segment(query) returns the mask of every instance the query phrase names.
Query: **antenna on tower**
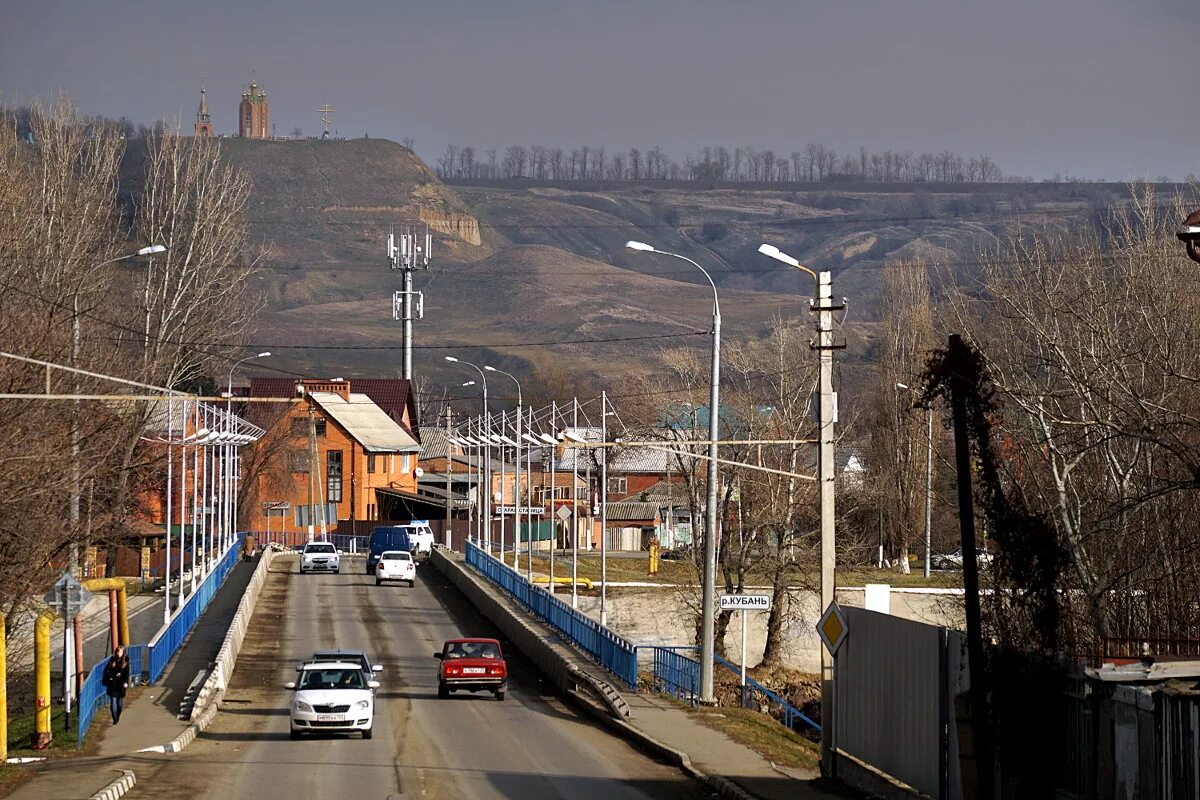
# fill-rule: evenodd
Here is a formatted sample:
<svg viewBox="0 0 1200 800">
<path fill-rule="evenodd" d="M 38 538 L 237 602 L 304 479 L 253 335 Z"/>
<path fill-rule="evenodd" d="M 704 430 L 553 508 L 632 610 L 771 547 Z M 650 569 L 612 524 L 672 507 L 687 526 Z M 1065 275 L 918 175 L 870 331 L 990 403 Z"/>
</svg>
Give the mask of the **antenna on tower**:
<svg viewBox="0 0 1200 800">
<path fill-rule="evenodd" d="M 329 131 L 329 127 L 332 121 L 329 115 L 333 113 L 334 111 L 327 102 L 320 108 L 316 110 L 321 113 L 321 120 L 324 126 L 324 131 L 322 135 L 322 139 L 328 139 L 330 135 Z"/>
<path fill-rule="evenodd" d="M 427 225 L 421 233 L 412 225 L 402 226 L 398 240 L 394 225 L 388 235 L 387 247 L 389 268 L 403 270 L 403 290 L 393 292 L 393 319 L 403 321 L 404 360 L 403 367 L 403 378 L 412 380 L 413 320 L 423 319 L 423 292 L 413 290 L 413 272 L 418 269 L 427 269 L 430 261 L 432 238 Z"/>
</svg>

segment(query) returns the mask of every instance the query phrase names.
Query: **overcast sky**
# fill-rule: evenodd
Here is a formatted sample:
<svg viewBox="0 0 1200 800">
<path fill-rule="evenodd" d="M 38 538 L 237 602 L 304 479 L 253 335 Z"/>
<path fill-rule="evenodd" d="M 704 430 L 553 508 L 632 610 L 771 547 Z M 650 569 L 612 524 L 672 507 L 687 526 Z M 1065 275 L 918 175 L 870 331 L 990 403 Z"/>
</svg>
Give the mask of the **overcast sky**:
<svg viewBox="0 0 1200 800">
<path fill-rule="evenodd" d="M 784 155 L 814 141 L 844 152 L 859 148 L 989 154 L 1008 175 L 1126 178 L 1200 174 L 1200 4 L 1193 0 L 479 0 L 322 0 L 35 0 L 4 0 L 0 12 L 0 102 L 16 105 L 61 89 L 87 112 L 148 122 L 180 115 L 189 130 L 204 81 L 217 133 L 236 133 L 237 103 L 253 73 L 268 93 L 272 121 L 281 135 L 298 125 L 309 135 L 321 130 L 317 107 L 328 101 L 340 135 L 415 139 L 417 152 L 431 163 L 450 143 L 483 149 L 511 144 L 606 147 L 611 151 L 660 145 L 676 160 L 705 145 L 756 146 Z"/>
</svg>

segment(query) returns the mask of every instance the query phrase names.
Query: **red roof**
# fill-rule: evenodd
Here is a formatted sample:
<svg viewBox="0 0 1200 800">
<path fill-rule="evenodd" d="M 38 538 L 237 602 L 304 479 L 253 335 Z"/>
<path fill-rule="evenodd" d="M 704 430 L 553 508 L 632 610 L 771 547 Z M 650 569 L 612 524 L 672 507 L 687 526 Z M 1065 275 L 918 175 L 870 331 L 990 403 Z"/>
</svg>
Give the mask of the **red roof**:
<svg viewBox="0 0 1200 800">
<path fill-rule="evenodd" d="M 417 434 L 416 406 L 411 395 L 411 381 L 399 378 L 350 378 L 346 380 L 351 392 L 365 394 L 390 417 L 398 423 L 419 442 Z M 249 397 L 294 397 L 296 393 L 296 386 L 306 379 L 292 378 L 255 377 L 250 380 Z M 413 423 L 411 427 L 403 422 L 405 406 L 409 407 Z"/>
</svg>

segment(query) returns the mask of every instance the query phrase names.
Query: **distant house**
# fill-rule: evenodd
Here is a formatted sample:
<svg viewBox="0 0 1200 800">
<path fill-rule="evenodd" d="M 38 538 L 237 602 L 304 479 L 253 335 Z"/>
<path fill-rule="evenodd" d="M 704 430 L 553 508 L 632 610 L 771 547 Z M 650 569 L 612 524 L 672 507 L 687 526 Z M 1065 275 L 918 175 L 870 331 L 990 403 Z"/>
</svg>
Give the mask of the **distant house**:
<svg viewBox="0 0 1200 800">
<path fill-rule="evenodd" d="M 257 471 L 247 477 L 249 490 L 264 511 L 254 528 L 319 535 L 323 528 L 330 533 L 341 522 L 412 519 L 411 504 L 424 505 L 417 493 L 417 460 L 422 448 L 408 426 L 413 421 L 410 400 L 398 399 L 389 413 L 366 393 L 354 391 L 360 381 L 336 381 L 258 379 L 251 381 L 250 397 L 295 397 L 298 401 L 275 413 L 262 439 L 254 447 L 260 450 Z"/>
</svg>

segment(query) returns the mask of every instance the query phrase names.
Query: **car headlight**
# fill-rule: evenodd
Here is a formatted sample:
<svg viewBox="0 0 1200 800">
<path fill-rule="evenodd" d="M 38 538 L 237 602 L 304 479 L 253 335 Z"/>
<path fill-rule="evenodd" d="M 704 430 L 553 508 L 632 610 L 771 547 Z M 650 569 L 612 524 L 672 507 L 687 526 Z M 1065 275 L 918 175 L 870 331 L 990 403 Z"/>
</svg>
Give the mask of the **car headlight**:
<svg viewBox="0 0 1200 800">
<path fill-rule="evenodd" d="M 370 707 L 370 701 L 366 700 L 359 700 L 356 705 L 360 709 L 364 710 Z"/>
<path fill-rule="evenodd" d="M 313 710 L 310 704 L 300 700 L 296 700 L 293 704 L 294 709 L 301 712 L 306 712 L 311 713 Z"/>
</svg>

